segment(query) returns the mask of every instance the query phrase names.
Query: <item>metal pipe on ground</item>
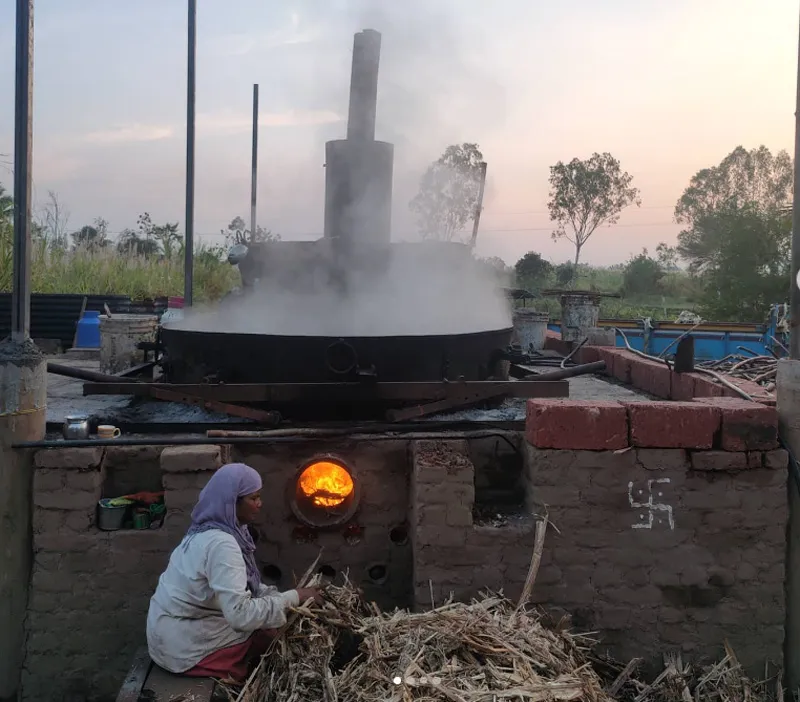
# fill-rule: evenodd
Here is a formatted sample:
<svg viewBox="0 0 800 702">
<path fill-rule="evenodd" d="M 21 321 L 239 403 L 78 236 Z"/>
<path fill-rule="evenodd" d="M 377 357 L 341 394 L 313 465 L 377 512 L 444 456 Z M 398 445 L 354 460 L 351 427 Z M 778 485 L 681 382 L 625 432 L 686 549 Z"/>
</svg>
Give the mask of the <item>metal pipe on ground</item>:
<svg viewBox="0 0 800 702">
<path fill-rule="evenodd" d="M 604 360 L 580 365 L 551 372 L 539 374 L 531 374 L 522 378 L 522 380 L 529 381 L 553 381 L 566 379 L 583 375 L 598 373 L 606 369 L 606 364 Z"/>
<path fill-rule="evenodd" d="M 137 382 L 136 378 L 127 378 L 121 379 L 120 376 L 112 375 L 86 369 L 69 366 L 52 362 L 47 362 L 47 372 L 57 375 L 92 382 L 105 383 L 126 381 Z"/>
</svg>

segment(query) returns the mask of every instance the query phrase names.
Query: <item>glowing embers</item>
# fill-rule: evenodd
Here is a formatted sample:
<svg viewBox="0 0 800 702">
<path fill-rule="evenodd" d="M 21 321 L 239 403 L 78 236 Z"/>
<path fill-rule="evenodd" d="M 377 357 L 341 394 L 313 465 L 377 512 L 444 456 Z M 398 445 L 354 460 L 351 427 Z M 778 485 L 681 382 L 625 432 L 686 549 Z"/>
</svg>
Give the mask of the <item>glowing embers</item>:
<svg viewBox="0 0 800 702">
<path fill-rule="evenodd" d="M 314 461 L 303 470 L 298 480 L 298 488 L 302 493 L 315 507 L 338 507 L 353 493 L 355 485 L 352 476 L 343 466 L 328 460 Z"/>
<path fill-rule="evenodd" d="M 303 464 L 298 473 L 293 487 L 291 505 L 296 516 L 307 524 L 317 527 L 333 526 L 341 524 L 349 520 L 357 510 L 359 488 L 354 476 L 343 460 L 330 456 L 317 456 Z"/>
</svg>

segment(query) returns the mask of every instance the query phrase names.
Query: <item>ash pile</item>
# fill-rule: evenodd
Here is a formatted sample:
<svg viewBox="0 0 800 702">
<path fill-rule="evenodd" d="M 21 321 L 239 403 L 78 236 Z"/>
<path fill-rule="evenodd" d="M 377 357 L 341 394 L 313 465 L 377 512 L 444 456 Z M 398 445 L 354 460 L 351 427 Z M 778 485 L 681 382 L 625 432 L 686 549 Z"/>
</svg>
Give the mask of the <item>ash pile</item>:
<svg viewBox="0 0 800 702">
<path fill-rule="evenodd" d="M 165 324 L 161 332 L 164 378 L 169 383 L 269 383 L 416 382 L 464 379 L 477 381 L 503 376 L 499 353 L 510 345 L 512 330 L 510 308 L 504 294 L 473 258 L 470 245 L 430 241 L 415 243 L 392 242 L 391 229 L 394 146 L 375 139 L 381 35 L 371 29 L 355 34 L 346 138 L 326 143 L 324 237 L 314 242 L 271 241 L 238 245 L 230 251 L 229 261 L 239 268 L 243 288 L 212 310 L 193 310 L 182 320 Z"/>
</svg>

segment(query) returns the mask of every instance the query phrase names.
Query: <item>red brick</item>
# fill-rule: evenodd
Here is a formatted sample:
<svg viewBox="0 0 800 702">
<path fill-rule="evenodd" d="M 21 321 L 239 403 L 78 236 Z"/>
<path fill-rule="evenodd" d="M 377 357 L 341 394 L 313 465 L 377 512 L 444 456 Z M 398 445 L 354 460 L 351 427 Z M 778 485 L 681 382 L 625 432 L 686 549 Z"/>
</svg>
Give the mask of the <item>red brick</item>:
<svg viewBox="0 0 800 702">
<path fill-rule="evenodd" d="M 620 350 L 616 350 L 612 353 L 613 363 L 613 368 L 612 373 L 615 378 L 621 382 L 629 385 L 632 383 L 631 374 L 632 363 L 637 357 L 633 354 L 627 351 Z"/>
<path fill-rule="evenodd" d="M 718 409 L 694 402 L 630 402 L 625 404 L 629 416 L 631 444 L 638 447 L 710 449 L 713 445 L 714 436 L 720 425 L 720 415 Z"/>
<path fill-rule="evenodd" d="M 587 402 L 564 400 L 541 400 L 533 399 L 528 401 L 527 410 L 526 433 L 527 440 L 534 446 L 541 448 L 593 450 L 614 450 L 628 446 L 628 427 L 626 410 L 621 404 L 613 402 Z"/>
<path fill-rule="evenodd" d="M 678 373 L 672 372 L 671 377 L 671 382 L 670 399 L 677 401 L 691 401 L 695 396 L 695 390 L 696 378 L 692 374 L 686 373 Z"/>
<path fill-rule="evenodd" d="M 778 447 L 778 417 L 776 408 L 736 398 L 723 397 L 721 398 L 700 398 L 695 401 L 716 408 L 721 414 L 721 435 L 720 448 L 729 451 L 768 451 Z"/>
<path fill-rule="evenodd" d="M 666 363 L 659 363 L 634 356 L 631 361 L 631 384 L 635 387 L 657 397 L 669 400 L 671 391 L 671 372 Z"/>
<path fill-rule="evenodd" d="M 609 376 L 613 376 L 614 360 L 615 354 L 613 349 L 605 347 L 597 347 L 596 349 L 599 360 L 605 361 L 606 365 L 605 374 Z"/>
<path fill-rule="evenodd" d="M 585 346 L 578 351 L 577 355 L 579 363 L 584 364 L 593 363 L 602 360 L 599 353 L 600 349 L 599 347 L 593 347 Z"/>
<path fill-rule="evenodd" d="M 694 394 L 695 398 L 704 397 L 721 397 L 724 395 L 723 386 L 715 382 L 711 377 L 695 375 L 695 387 Z"/>
</svg>

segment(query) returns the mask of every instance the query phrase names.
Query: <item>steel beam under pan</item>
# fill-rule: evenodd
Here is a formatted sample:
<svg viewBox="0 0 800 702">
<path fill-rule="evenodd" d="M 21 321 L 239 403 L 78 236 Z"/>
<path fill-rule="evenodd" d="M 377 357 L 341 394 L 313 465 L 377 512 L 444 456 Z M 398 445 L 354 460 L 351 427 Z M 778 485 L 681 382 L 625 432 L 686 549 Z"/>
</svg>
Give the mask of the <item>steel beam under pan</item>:
<svg viewBox="0 0 800 702">
<path fill-rule="evenodd" d="M 151 388 L 159 389 L 224 402 L 252 402 L 277 403 L 286 402 L 329 403 L 391 401 L 435 401 L 459 396 L 468 401 L 472 395 L 476 401 L 485 398 L 488 389 L 503 395 L 520 398 L 564 398 L 569 396 L 569 381 L 556 381 L 471 381 L 446 383 L 436 382 L 343 383 L 215 384 L 189 384 L 125 383 L 85 383 L 83 387 L 84 395 L 124 395 L 151 396 Z"/>
</svg>

